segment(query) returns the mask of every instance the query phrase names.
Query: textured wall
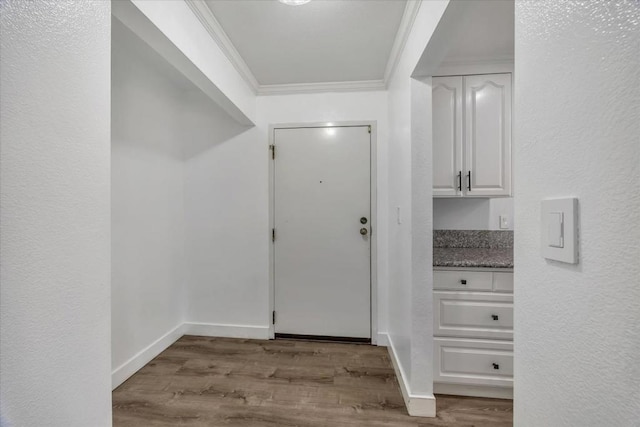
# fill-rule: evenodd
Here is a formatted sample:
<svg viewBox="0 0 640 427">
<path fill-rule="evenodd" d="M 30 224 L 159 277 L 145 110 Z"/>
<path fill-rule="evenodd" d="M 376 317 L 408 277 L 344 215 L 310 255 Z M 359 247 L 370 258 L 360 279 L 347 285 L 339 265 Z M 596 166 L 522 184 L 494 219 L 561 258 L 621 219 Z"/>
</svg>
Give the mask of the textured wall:
<svg viewBox="0 0 640 427">
<path fill-rule="evenodd" d="M 203 143 L 193 155 L 187 158 L 185 166 L 185 212 L 188 291 L 188 321 L 222 325 L 260 326 L 265 337 L 268 332 L 269 313 L 268 296 L 268 234 L 267 163 L 268 155 L 266 135 L 262 135 L 254 128 L 238 134 L 242 130 L 218 119 L 219 115 L 209 107 L 203 107 L 189 116 L 192 123 L 191 132 L 207 132 L 211 135 L 218 135 L 222 132 L 233 136 L 227 139 L 213 137 L 202 139 Z"/>
<path fill-rule="evenodd" d="M 432 192 L 424 189 L 431 189 L 433 185 L 432 150 L 432 92 L 431 77 L 420 80 L 411 80 L 411 219 L 412 226 L 411 267 L 412 288 L 411 301 L 411 341 L 412 362 L 411 389 L 412 393 L 421 393 L 430 394 L 433 390 L 433 338 L 433 291 L 433 267 L 430 261 L 433 256 L 433 241 Z"/>
<path fill-rule="evenodd" d="M 516 1 L 515 142 L 516 218 L 515 245 L 515 424 L 521 426 L 637 426 L 640 421 L 640 247 L 640 104 L 639 29 L 640 23 L 640 4 L 636 1 L 548 1 Z M 540 202 L 543 198 L 578 196 L 580 207 L 580 264 L 571 265 L 545 260 L 540 255 Z"/>
<path fill-rule="evenodd" d="M 182 123 L 181 114 L 189 106 L 180 83 L 185 77 L 171 75 L 170 66 L 134 34 L 114 18 L 112 30 L 112 182 L 112 368 L 116 369 L 136 354 L 179 325 L 184 321 L 186 306 L 184 251 L 184 175 L 183 149 L 186 145 L 184 136 L 186 128 Z"/>
<path fill-rule="evenodd" d="M 411 97 L 429 96 L 424 91 L 426 84 L 412 81 L 411 76 L 448 4 L 448 1 L 431 1 L 422 3 L 398 64 L 389 84 L 389 183 L 389 229 L 389 334 L 411 394 L 432 394 L 431 367 L 433 357 L 431 347 L 432 322 L 427 318 L 431 312 L 431 296 L 432 280 L 428 274 L 431 251 L 431 202 L 430 155 L 424 147 L 430 147 L 431 141 L 425 133 L 424 122 L 417 123 L 416 129 L 412 129 L 412 119 L 419 120 L 420 114 L 429 115 L 430 111 L 419 99 Z M 412 280 L 412 246 L 419 251 L 420 263 L 427 264 L 426 270 L 417 268 L 420 276 Z M 412 222 L 412 215 L 420 216 L 414 228 Z M 412 197 L 416 197 L 417 206 L 412 208 Z M 397 210 L 399 206 L 401 221 L 397 222 Z M 411 146 L 423 143 L 423 147 Z M 411 111 L 417 107 L 421 111 Z"/>
<path fill-rule="evenodd" d="M 110 317 L 109 120 L 110 2 L 48 1 L 1 1 L 0 5 L 1 51 L 0 109 L 1 121 L 0 190 L 1 196 L 0 285 L 0 409 L 3 419 L 11 426 L 111 426 L 110 361 Z"/>
</svg>

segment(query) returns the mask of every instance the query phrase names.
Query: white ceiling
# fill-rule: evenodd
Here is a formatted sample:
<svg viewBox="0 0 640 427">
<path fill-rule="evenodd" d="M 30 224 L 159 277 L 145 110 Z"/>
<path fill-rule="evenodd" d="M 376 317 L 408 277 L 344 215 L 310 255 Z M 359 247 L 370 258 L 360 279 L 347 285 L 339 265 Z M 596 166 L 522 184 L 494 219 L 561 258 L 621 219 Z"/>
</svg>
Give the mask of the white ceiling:
<svg viewBox="0 0 640 427">
<path fill-rule="evenodd" d="M 499 61 L 513 59 L 514 55 L 514 0 L 476 0 L 468 3 L 465 19 L 459 24 L 463 31 L 459 31 L 456 36 L 451 40 L 449 49 L 443 62 Z"/>
<path fill-rule="evenodd" d="M 207 4 L 235 48 L 250 70 L 259 85 L 304 84 L 353 81 L 382 80 L 401 21 L 406 4 L 406 0 L 314 0 L 303 6 L 287 6 L 275 0 L 207 0 Z"/>
</svg>

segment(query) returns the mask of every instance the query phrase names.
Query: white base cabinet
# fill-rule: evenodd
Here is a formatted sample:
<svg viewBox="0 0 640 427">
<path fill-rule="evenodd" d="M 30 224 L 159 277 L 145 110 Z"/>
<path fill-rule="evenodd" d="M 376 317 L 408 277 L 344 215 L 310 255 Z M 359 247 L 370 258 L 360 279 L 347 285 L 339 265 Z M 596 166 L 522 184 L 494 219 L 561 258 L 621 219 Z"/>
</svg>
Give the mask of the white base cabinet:
<svg viewBox="0 0 640 427">
<path fill-rule="evenodd" d="M 447 269 L 434 271 L 434 392 L 442 393 L 488 397 L 511 398 L 513 386 L 513 271 L 490 271 L 483 269 Z"/>
</svg>

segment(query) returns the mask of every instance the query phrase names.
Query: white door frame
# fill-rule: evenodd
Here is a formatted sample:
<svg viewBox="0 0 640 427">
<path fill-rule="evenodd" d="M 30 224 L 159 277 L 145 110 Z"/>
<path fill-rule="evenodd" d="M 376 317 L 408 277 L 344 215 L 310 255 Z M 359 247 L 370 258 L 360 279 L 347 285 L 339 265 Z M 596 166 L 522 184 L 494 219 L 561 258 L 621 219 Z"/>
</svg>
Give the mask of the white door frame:
<svg viewBox="0 0 640 427">
<path fill-rule="evenodd" d="M 370 236 L 371 240 L 370 273 L 370 304 L 371 344 L 376 346 L 378 329 L 377 296 L 378 279 L 377 274 L 377 246 L 378 242 L 377 237 L 379 228 L 377 210 L 377 121 L 342 121 L 338 122 L 291 123 L 269 125 L 269 146 L 274 145 L 276 129 L 314 128 L 337 127 L 350 127 L 371 126 L 370 151 L 370 201 L 371 227 Z M 275 307 L 275 290 L 274 245 L 272 241 L 272 230 L 275 226 L 274 179 L 274 162 L 269 151 L 269 228 L 266 233 L 269 247 L 269 309 L 268 313 L 269 335 L 270 340 L 275 338 L 275 329 L 271 317 Z"/>
</svg>

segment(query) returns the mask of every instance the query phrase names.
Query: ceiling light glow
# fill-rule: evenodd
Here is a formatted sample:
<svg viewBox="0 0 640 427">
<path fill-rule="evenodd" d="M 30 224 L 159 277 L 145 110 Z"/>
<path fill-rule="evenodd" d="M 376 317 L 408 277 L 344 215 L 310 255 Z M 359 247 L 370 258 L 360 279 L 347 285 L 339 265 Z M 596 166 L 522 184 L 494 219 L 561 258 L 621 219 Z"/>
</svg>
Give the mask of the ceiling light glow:
<svg viewBox="0 0 640 427">
<path fill-rule="evenodd" d="M 279 0 L 279 2 L 280 2 L 287 5 L 296 6 L 305 4 L 311 1 L 312 0 Z"/>
</svg>

